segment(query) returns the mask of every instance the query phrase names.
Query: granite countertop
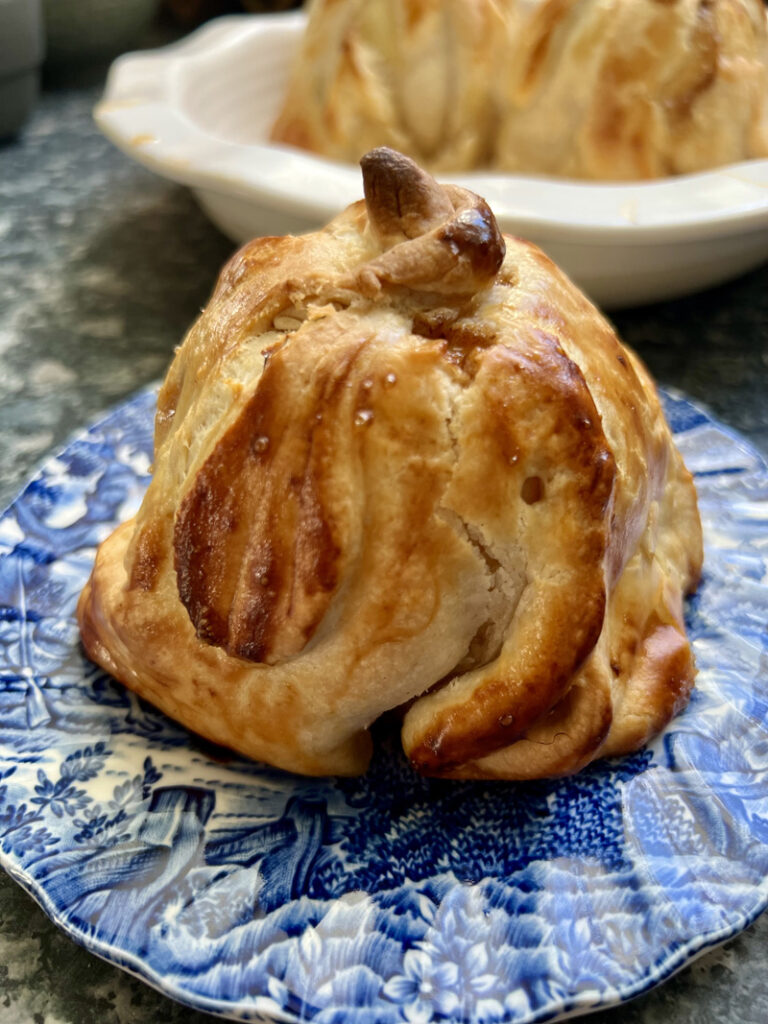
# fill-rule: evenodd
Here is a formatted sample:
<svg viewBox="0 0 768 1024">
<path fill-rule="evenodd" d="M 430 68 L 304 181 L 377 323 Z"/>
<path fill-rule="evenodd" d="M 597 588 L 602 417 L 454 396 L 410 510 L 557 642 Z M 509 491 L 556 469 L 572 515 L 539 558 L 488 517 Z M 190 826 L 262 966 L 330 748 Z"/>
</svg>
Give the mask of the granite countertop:
<svg viewBox="0 0 768 1024">
<path fill-rule="evenodd" d="M 0 503 L 7 504 L 45 455 L 63 443 L 72 432 L 124 397 L 162 375 L 175 346 L 209 294 L 218 269 L 232 247 L 206 220 L 187 192 L 138 168 L 98 135 L 89 114 L 101 88 L 98 84 L 45 91 L 32 120 L 19 138 L 0 147 Z M 678 387 L 768 453 L 768 266 L 720 288 L 680 301 L 614 314 L 615 323 L 664 385 Z M 0 1024 L 151 1024 L 212 1019 L 177 1005 L 130 976 L 88 954 L 60 933 L 17 885 L 0 872 Z M 660 987 L 630 1003 L 589 1017 L 593 1024 L 763 1024 L 768 1018 L 768 916 L 764 916 L 739 936 L 693 963 Z"/>
</svg>

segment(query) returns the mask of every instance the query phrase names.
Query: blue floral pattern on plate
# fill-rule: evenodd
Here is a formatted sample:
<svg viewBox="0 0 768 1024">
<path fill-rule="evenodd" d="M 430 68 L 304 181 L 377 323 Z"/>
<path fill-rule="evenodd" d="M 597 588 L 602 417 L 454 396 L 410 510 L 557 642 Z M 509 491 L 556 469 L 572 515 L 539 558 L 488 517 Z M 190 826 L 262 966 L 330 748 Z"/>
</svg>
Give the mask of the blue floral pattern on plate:
<svg viewBox="0 0 768 1024">
<path fill-rule="evenodd" d="M 138 506 L 148 480 L 154 395 L 144 391 L 77 438 L 47 464 L 0 520 L 0 862 L 75 940 L 189 1005 L 239 1020 L 363 1024 L 433 1021 L 482 1024 L 544 1020 L 617 1003 L 661 981 L 696 954 L 743 929 L 768 903 L 768 466 L 746 443 L 679 396 L 662 396 L 678 443 L 697 481 L 706 540 L 705 578 L 687 613 L 700 671 L 690 707 L 652 745 L 632 757 L 598 763 L 570 779 L 520 784 L 456 783 L 421 779 L 410 771 L 386 722 L 377 727 L 376 755 L 362 779 L 305 779 L 247 761 L 204 743 L 131 694 L 83 657 L 73 611 L 99 542 Z"/>
</svg>

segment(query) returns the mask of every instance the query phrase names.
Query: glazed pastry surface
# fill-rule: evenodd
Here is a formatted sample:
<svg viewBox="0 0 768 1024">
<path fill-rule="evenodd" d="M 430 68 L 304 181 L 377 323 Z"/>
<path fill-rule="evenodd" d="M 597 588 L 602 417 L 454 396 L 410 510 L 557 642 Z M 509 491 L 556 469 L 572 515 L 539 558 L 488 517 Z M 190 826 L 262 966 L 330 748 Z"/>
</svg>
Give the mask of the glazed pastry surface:
<svg viewBox="0 0 768 1024">
<path fill-rule="evenodd" d="M 204 737 L 280 767 L 309 775 L 364 772 L 372 749 L 368 727 L 386 711 L 400 709 L 404 749 L 417 771 L 448 777 L 532 778 L 575 771 L 596 757 L 636 750 L 685 705 L 695 671 L 683 621 L 683 596 L 697 585 L 701 563 L 701 533 L 693 484 L 670 437 L 651 379 L 596 309 L 535 245 L 500 234 L 487 203 L 467 190 L 439 185 L 406 157 L 382 148 L 363 158 L 365 197 L 314 235 L 253 240 L 229 261 L 207 306 L 178 351 L 158 398 L 153 477 L 139 513 L 103 543 L 77 611 L 88 655 L 129 687 Z"/>
<path fill-rule="evenodd" d="M 393 145 L 435 172 L 483 169 L 594 180 L 640 180 L 690 173 L 768 155 L 768 18 L 762 0 L 316 0 L 308 5 L 308 25 L 272 135 L 273 139 L 342 161 L 355 161 L 373 146 Z"/>
<path fill-rule="evenodd" d="M 517 42 L 520 59 L 510 63 L 501 102 L 504 109 L 495 163 L 508 171 L 593 179 L 636 180 L 690 173 L 768 154 L 768 22 L 762 0 L 545 0 L 521 29 Z"/>
<path fill-rule="evenodd" d="M 316 0 L 308 5 L 308 23 L 283 106 L 272 132 L 273 139 L 337 159 L 356 161 L 373 146 L 393 146 L 434 169 L 461 170 L 487 163 L 496 122 L 494 105 L 488 103 L 489 65 L 498 65 L 507 40 L 509 12 L 515 7 L 507 0 Z"/>
</svg>

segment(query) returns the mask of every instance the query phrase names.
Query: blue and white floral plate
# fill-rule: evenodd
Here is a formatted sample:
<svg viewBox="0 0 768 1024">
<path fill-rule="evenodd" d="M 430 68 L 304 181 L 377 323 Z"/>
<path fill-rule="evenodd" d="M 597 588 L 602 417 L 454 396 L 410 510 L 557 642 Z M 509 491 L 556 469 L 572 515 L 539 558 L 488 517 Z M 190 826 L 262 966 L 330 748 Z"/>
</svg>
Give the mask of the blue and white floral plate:
<svg viewBox="0 0 768 1024">
<path fill-rule="evenodd" d="M 243 1021 L 378 1024 L 401 1022 L 532 1022 L 622 1002 L 662 980 L 697 954 L 745 928 L 768 904 L 768 466 L 747 444 L 679 397 L 665 396 L 667 414 L 698 485 L 706 539 L 705 577 L 687 612 L 700 671 L 690 706 L 652 746 L 629 758 L 597 764 L 570 779 L 516 785 L 430 781 L 414 776 L 383 727 L 371 769 L 363 779 L 306 780 L 236 758 L 197 739 L 122 688 L 82 656 L 74 616 L 76 598 L 90 571 L 96 544 L 137 507 L 147 482 L 154 396 L 146 391 L 122 406 L 50 460 L 0 521 L 0 862 L 66 932 L 89 949 L 191 1006 Z"/>
</svg>

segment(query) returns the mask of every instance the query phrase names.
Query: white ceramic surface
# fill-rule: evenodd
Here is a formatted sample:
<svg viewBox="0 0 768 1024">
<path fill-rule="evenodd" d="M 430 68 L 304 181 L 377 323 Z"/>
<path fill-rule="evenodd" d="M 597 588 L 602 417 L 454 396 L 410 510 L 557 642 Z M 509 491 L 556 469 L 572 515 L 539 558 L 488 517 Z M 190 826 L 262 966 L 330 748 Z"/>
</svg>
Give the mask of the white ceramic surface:
<svg viewBox="0 0 768 1024">
<path fill-rule="evenodd" d="M 155 172 L 192 188 L 209 218 L 238 243 L 259 234 L 299 232 L 317 227 L 362 194 L 359 168 L 326 160 L 266 141 L 304 24 L 300 12 L 279 15 L 235 16 L 216 19 L 175 45 L 152 52 L 123 55 L 113 66 L 94 118 L 103 132 L 126 153 Z M 645 183 L 600 184 L 486 173 L 455 175 L 451 179 L 478 192 L 489 201 L 503 229 L 537 241 L 599 304 L 615 307 L 658 300 L 689 293 L 729 279 L 768 259 L 768 160 L 752 160 L 709 172 Z"/>
</svg>

